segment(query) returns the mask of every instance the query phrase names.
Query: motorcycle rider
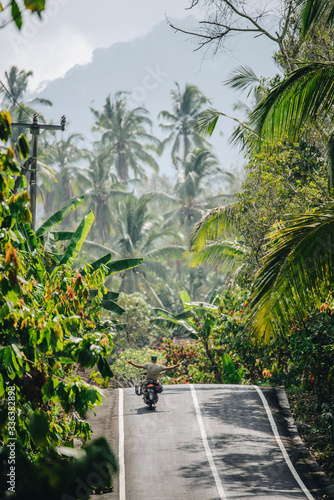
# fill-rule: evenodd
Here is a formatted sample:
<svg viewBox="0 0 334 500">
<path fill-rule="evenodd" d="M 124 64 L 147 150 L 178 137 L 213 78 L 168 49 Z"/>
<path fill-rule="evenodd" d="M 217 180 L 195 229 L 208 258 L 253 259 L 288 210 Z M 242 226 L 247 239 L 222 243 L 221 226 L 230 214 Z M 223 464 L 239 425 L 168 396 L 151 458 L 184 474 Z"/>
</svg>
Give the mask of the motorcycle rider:
<svg viewBox="0 0 334 500">
<path fill-rule="evenodd" d="M 133 363 L 132 360 L 127 360 L 128 363 L 135 367 L 139 369 L 143 369 L 147 370 L 146 379 L 145 378 L 146 381 L 151 380 L 158 384 L 158 388 L 159 386 L 161 387 L 159 381 L 158 383 L 158 378 L 159 374 L 163 371 L 169 371 L 174 369 L 180 366 L 180 363 L 175 364 L 177 365 L 167 367 L 163 365 L 158 364 L 157 361 L 157 356 L 152 354 L 151 358 L 151 362 L 140 365 Z M 143 383 L 143 387 L 144 389 L 144 385 Z"/>
</svg>

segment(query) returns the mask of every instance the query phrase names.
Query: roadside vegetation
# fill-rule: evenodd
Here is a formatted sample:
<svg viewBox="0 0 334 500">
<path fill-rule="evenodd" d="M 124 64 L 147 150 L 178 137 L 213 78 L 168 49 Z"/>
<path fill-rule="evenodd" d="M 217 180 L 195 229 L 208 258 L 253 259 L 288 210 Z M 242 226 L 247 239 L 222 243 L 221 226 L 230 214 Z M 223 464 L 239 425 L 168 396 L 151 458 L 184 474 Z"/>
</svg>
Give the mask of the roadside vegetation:
<svg viewBox="0 0 334 500">
<path fill-rule="evenodd" d="M 10 123 L 30 116 L 48 102 L 25 102 L 30 73 L 12 67 L 6 73 L 6 88 L 1 89 L 0 140 L 0 446 L 0 492 L 6 491 L 11 437 L 16 436 L 16 491 L 9 499 L 59 499 L 65 492 L 68 498 L 88 498 L 91 493 L 112 488 L 112 474 L 118 470 L 116 460 L 106 440 L 91 441 L 91 428 L 84 418 L 87 409 L 102 403 L 101 388 L 136 385 L 140 373 L 126 362 L 127 358 L 142 365 L 154 351 L 160 363 L 181 364 L 180 370 L 160 379 L 164 384 L 203 383 L 285 385 L 300 434 L 323 470 L 334 481 L 334 250 L 333 45 L 333 1 L 311 0 L 303 2 L 288 2 L 280 26 L 288 26 L 279 39 L 275 57 L 281 73 L 271 81 L 259 78 L 247 67 L 237 69 L 227 84 L 252 96 L 252 108 L 244 106 L 245 120 L 237 120 L 233 140 L 241 145 L 245 157 L 244 176 L 219 163 L 209 142 L 218 120 L 227 119 L 224 110 L 214 110 L 204 92 L 192 84 L 171 88 L 170 107 L 152 118 L 144 107 L 131 109 L 126 91 L 107 97 L 101 110 L 94 110 L 94 145 L 77 133 L 57 141 L 43 132 L 38 163 L 38 218 L 35 231 L 31 230 L 29 160 L 31 153 L 26 137 Z M 85 485 L 79 496 L 77 479 L 93 474 L 90 463 L 109 463 L 95 484 Z M 170 154 L 171 178 L 159 175 L 160 154 Z M 162 136 L 154 137 L 151 126 L 158 119 Z M 77 440 L 85 445 L 76 449 Z"/>
</svg>

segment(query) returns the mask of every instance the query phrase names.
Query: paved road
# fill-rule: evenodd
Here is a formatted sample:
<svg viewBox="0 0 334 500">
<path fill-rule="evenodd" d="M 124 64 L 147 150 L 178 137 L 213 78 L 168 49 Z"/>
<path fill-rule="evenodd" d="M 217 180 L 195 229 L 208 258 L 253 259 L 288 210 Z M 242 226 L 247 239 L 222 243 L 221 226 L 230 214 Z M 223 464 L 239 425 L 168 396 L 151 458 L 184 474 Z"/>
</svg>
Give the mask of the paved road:
<svg viewBox="0 0 334 500">
<path fill-rule="evenodd" d="M 308 500 L 327 498 L 318 486 L 314 472 L 310 474 L 307 466 L 298 464 L 300 459 L 289 438 L 285 422 L 278 407 L 274 390 L 270 388 L 261 390 L 252 386 L 206 385 L 180 385 L 166 387 L 160 397 L 156 410 L 149 410 L 140 397 L 136 396 L 133 389 L 120 390 L 120 415 L 119 426 L 121 474 L 110 499 L 115 500 L 249 500 Z"/>
</svg>

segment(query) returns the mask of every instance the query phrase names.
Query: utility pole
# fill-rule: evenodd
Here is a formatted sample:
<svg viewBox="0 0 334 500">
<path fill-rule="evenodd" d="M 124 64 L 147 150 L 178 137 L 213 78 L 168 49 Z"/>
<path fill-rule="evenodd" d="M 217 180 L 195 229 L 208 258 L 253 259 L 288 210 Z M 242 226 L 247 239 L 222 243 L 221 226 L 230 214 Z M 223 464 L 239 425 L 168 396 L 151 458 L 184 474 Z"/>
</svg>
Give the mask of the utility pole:
<svg viewBox="0 0 334 500">
<path fill-rule="evenodd" d="M 37 187 L 37 168 L 38 146 L 38 137 L 40 129 L 53 130 L 65 130 L 66 117 L 62 116 L 60 120 L 60 125 L 53 125 L 39 124 L 37 113 L 33 117 L 33 123 L 17 122 L 12 122 L 12 126 L 15 126 L 25 128 L 29 128 L 32 135 L 32 152 L 30 173 L 30 200 L 31 206 L 32 222 L 31 227 L 35 232 L 36 220 L 36 209 Z"/>
</svg>

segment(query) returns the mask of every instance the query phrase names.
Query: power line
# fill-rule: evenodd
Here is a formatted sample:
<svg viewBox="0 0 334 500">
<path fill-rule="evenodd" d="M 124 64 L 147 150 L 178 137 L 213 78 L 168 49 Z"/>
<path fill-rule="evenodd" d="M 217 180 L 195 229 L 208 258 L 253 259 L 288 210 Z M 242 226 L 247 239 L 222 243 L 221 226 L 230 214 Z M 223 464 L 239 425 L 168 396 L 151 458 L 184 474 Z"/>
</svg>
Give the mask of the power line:
<svg viewBox="0 0 334 500">
<path fill-rule="evenodd" d="M 52 138 L 55 139 L 56 137 L 56 132 L 52 131 L 51 130 L 51 134 L 49 138 L 44 144 L 42 150 L 39 152 L 38 157 L 41 157 L 42 154 L 45 149 L 49 144 Z"/>
<path fill-rule="evenodd" d="M 3 87 L 8 94 L 13 100 L 17 106 L 18 106 L 31 118 L 33 118 L 33 115 L 31 114 L 19 103 L 17 101 L 15 98 L 7 88 L 1 80 L 0 81 L 0 82 Z"/>
</svg>

